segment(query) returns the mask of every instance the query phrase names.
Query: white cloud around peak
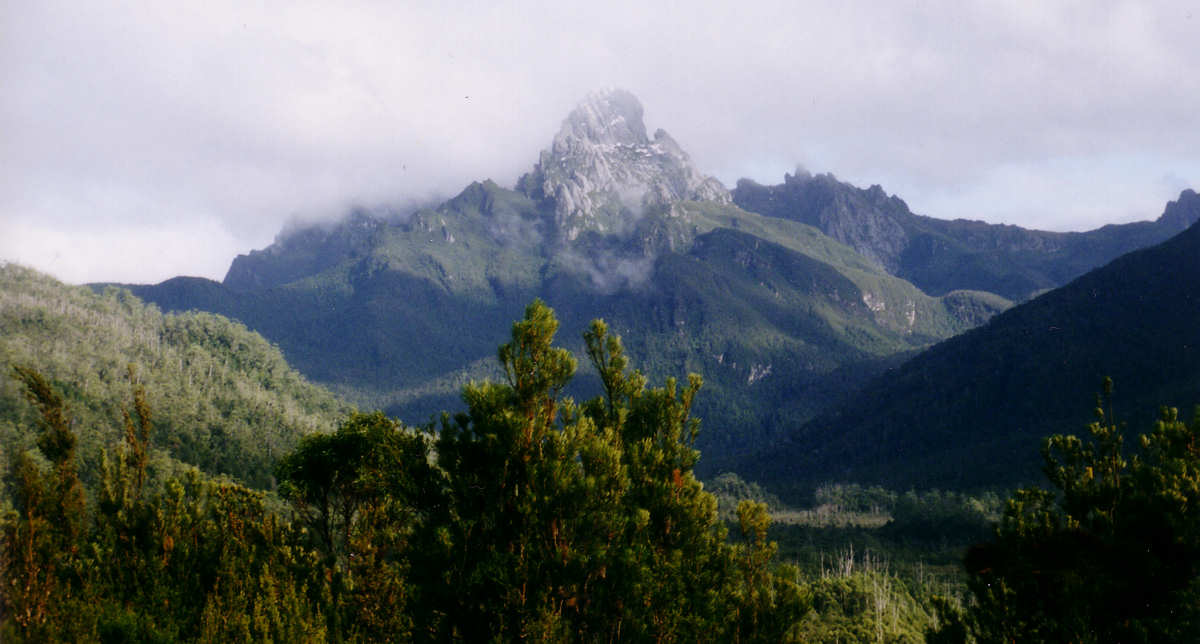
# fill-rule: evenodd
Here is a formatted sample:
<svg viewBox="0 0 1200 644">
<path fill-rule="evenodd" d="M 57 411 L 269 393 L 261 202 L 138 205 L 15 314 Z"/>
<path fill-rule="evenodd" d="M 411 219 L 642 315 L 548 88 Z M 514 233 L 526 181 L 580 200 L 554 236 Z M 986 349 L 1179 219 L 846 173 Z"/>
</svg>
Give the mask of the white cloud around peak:
<svg viewBox="0 0 1200 644">
<path fill-rule="evenodd" d="M 1189 4 L 1120 2 L 740 3 L 522 3 L 249 3 L 220 1 L 169 3 L 16 2 L 7 6 L 0 24 L 0 163 L 0 256 L 32 264 L 70 281 L 153 281 L 175 273 L 221 277 L 234 254 L 263 246 L 290 217 L 340 216 L 351 203 L 376 204 L 452 194 L 472 180 L 488 178 L 510 185 L 531 166 L 573 104 L 595 87 L 624 86 L 642 98 L 649 128 L 666 128 L 705 170 L 730 183 L 742 175 L 773 184 L 798 163 L 860 184 L 881 183 L 919 212 L 942 217 L 1000 218 L 1029 227 L 1080 228 L 1157 215 L 1182 184 L 1197 183 L 1200 130 L 1193 125 L 1200 95 L 1198 22 Z"/>
</svg>

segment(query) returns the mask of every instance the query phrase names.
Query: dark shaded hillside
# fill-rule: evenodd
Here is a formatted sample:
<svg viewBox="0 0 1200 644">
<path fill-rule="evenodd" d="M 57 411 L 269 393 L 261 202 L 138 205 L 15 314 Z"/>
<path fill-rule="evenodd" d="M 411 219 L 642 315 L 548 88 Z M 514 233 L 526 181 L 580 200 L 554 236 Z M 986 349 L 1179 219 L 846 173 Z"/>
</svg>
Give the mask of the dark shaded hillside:
<svg viewBox="0 0 1200 644">
<path fill-rule="evenodd" d="M 863 189 L 838 181 L 832 174 L 812 175 L 799 171 L 796 176 L 786 174 L 783 185 L 763 186 L 743 178 L 732 193 L 735 203 L 748 211 L 809 223 L 873 260 L 892 274 L 912 282 L 930 295 L 940 295 L 960 288 L 994 292 L 1014 300 L 1022 300 L 1039 291 L 1058 286 L 1125 253 L 1163 241 L 1200 219 L 1200 195 L 1186 189 L 1176 201 L 1170 202 L 1158 220 L 1107 226 L 1087 232 L 1058 233 L 961 219 L 945 220 L 913 214 L 903 200 L 886 194 L 878 185 Z"/>
<path fill-rule="evenodd" d="M 1127 422 L 1131 433 L 1146 431 L 1160 403 L 1188 409 L 1200 399 L 1200 228 L 1196 226 L 1158 246 L 1131 253 L 1066 285 L 999 315 L 984 326 L 937 345 L 875 381 L 837 409 L 795 429 L 785 442 L 747 463 L 746 473 L 793 495 L 820 481 L 843 480 L 894 486 L 963 488 L 1012 484 L 1038 480 L 1037 451 L 1041 438 L 1051 433 L 1076 432 L 1092 419 L 1093 402 L 1105 375 L 1115 380 L 1114 410 L 1119 421 Z"/>
<path fill-rule="evenodd" d="M 644 288 L 600 296 L 568 274 L 547 284 L 541 295 L 562 317 L 565 344 L 579 351 L 578 332 L 594 317 L 607 319 L 648 373 L 657 378 L 680 372 L 702 373 L 706 384 L 696 412 L 704 421 L 700 444 L 705 453 L 705 472 L 728 464 L 728 459 L 770 439 L 779 430 L 775 417 L 780 410 L 790 417 L 810 417 L 893 362 L 891 355 L 930 343 L 933 338 L 901 334 L 878 327 L 857 286 L 831 266 L 756 237 L 729 229 L 718 229 L 698 237 L 691 253 L 660 256 Z"/>
</svg>

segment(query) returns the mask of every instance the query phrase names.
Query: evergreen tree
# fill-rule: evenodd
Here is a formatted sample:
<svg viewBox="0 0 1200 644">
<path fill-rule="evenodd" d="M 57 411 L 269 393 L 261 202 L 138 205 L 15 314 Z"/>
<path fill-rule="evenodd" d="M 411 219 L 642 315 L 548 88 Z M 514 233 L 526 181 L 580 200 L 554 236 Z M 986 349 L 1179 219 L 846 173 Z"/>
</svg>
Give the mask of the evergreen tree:
<svg viewBox="0 0 1200 644">
<path fill-rule="evenodd" d="M 427 573 L 426 622 L 446 635 L 470 640 L 531 638 L 560 639 L 587 629 L 597 588 L 605 579 L 611 547 L 622 531 L 619 507 L 625 481 L 613 435 L 602 432 L 560 393 L 575 371 L 575 360 L 566 350 L 551 346 L 558 324 L 551 310 L 538 300 L 527 308 L 525 318 L 513 326 L 512 337 L 498 352 L 506 377 L 505 383 L 471 384 L 463 392 L 468 411 L 445 420 L 436 447 L 438 465 L 445 474 L 446 508 L 426 526 L 437 556 L 430 560 L 434 573 Z"/>
<path fill-rule="evenodd" d="M 770 569 L 776 546 L 765 539 L 770 520 L 763 505 L 746 502 L 738 509 L 744 544 L 730 547 L 713 498 L 695 477 L 697 422 L 690 413 L 701 380 L 693 375 L 681 391 L 673 379 L 654 389 L 638 371 L 629 371 L 622 344 L 597 320 L 584 336 L 589 358 L 599 372 L 605 394 L 580 406 L 560 394 L 576 370 L 573 356 L 552 344 L 558 323 L 549 307 L 535 300 L 498 353 L 506 381 L 465 387 L 466 412 L 444 419 L 437 440 L 377 413 L 350 415 L 333 433 L 307 436 L 274 469 L 291 514 L 280 513 L 277 499 L 232 482 L 207 478 L 195 467 L 166 477 L 156 472 L 152 441 L 157 426 L 134 368 L 127 370 L 132 395 L 125 406 L 123 440 L 104 451 L 90 509 L 75 467 L 75 439 L 63 398 L 32 368 L 15 370 L 41 417 L 36 451 L 17 454 L 8 480 L 17 511 L 3 520 L 3 637 L 16 641 L 238 641 L 535 640 L 778 641 L 786 638 L 804 608 L 793 570 L 779 575 Z"/>
<path fill-rule="evenodd" d="M 1164 409 L 1153 431 L 1140 439 L 1141 452 L 1131 458 L 1124 455 L 1119 428 L 1098 404 L 1098 420 L 1090 425 L 1088 438 L 1058 435 L 1048 438 L 1043 453 L 1050 489 L 1032 488 L 1020 490 L 1010 499 L 993 542 L 972 548 L 965 561 L 975 605 L 968 610 L 967 621 L 981 641 L 1108 642 L 1197 641 L 1200 637 L 1200 480 L 1200 413 L 1189 423 L 1181 422 L 1175 409 Z"/>
<path fill-rule="evenodd" d="M 406 636 L 412 626 L 407 616 L 410 589 L 406 579 L 411 537 L 425 507 L 434 506 L 437 491 L 426 438 L 378 412 L 352 415 L 331 435 L 310 435 L 275 468 L 282 496 L 290 501 L 309 538 L 305 541 L 322 555 L 322 566 L 329 581 L 331 607 L 328 611 L 330 632 L 373 640 Z"/>
<path fill-rule="evenodd" d="M 702 383 L 699 375 L 690 374 L 687 388 L 680 392 L 673 378 L 662 387 L 646 389 L 646 378 L 639 372 L 626 373 L 627 361 L 619 336 L 610 336 L 603 321 L 594 321 L 585 336 L 587 353 L 599 373 L 606 396 L 586 404 L 586 412 L 603 428 L 613 433 L 619 442 L 622 462 L 629 476 L 629 487 L 622 501 L 626 520 L 622 555 L 615 563 L 622 596 L 621 635 L 635 639 L 702 641 L 719 637 L 732 614 L 725 601 L 733 561 L 725 539 L 725 527 L 717 518 L 715 497 L 706 493 L 692 472 L 700 453 L 693 448 L 699 429 L 699 420 L 690 417 L 692 402 Z"/>
<path fill-rule="evenodd" d="M 4 542 L 0 570 L 3 581 L 2 614 L 10 615 L 18 636 L 30 639 L 44 638 L 59 623 L 70 620 L 68 607 L 77 594 L 80 580 L 79 559 L 81 541 L 85 528 L 85 495 L 78 476 L 75 451 L 76 437 L 71 428 L 70 415 L 62 398 L 42 375 L 28 367 L 14 366 L 13 376 L 24 386 L 26 397 L 39 411 L 38 450 L 50 466 L 47 472 L 28 451 L 17 454 L 11 467 L 11 485 L 17 517 L 8 518 L 3 527 Z"/>
<path fill-rule="evenodd" d="M 154 490 L 146 489 L 151 418 L 144 392 L 129 370 L 133 391 L 132 407 L 127 411 L 124 441 L 104 456 L 95 512 L 90 512 L 74 466 L 74 432 L 62 398 L 38 372 L 24 367 L 15 370 L 42 419 L 38 443 L 40 455 L 51 464 L 48 472 L 30 452 L 17 455 L 9 484 L 19 512 L 3 520 L 3 617 L 0 634 L 7 641 L 314 641 L 325 637 L 319 612 L 308 592 L 315 563 L 296 543 L 291 529 L 265 508 L 264 495 L 234 484 L 204 481 L 194 469 Z"/>
</svg>

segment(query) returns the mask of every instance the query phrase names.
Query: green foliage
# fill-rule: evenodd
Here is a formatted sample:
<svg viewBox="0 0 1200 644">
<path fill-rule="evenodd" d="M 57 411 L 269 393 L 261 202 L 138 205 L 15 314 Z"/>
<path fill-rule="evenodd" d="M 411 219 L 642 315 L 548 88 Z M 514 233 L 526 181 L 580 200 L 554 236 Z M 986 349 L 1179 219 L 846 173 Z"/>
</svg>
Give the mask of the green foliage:
<svg viewBox="0 0 1200 644">
<path fill-rule="evenodd" d="M 1196 599 L 1200 564 L 1200 413 L 1188 424 L 1180 420 L 1175 409 L 1164 409 L 1152 432 L 1141 437 L 1139 453 L 1126 457 L 1119 428 L 1098 404 L 1097 421 L 1088 426 L 1088 436 L 1055 435 L 1046 440 L 1043 455 L 1050 488 L 1020 489 L 1009 501 L 993 541 L 970 550 L 965 562 L 975 602 L 967 611 L 967 623 L 981 641 L 1024 641 L 1135 642 L 1192 641 L 1200 636 L 1200 613 Z"/>
<path fill-rule="evenodd" d="M 1010 304 L 1002 298 L 967 292 L 932 298 L 809 225 L 747 212 L 727 204 L 692 202 L 677 204 L 674 216 L 652 211 L 618 234 L 586 233 L 567 244 L 546 243 L 553 235 L 553 218 L 525 195 L 488 182 L 475 183 L 444 204 L 403 217 L 376 217 L 357 211 L 339 224 L 285 232 L 270 249 L 236 259 L 224 284 L 183 278 L 133 290 L 170 310 L 204 309 L 237 318 L 281 346 L 298 369 L 364 408 L 383 408 L 411 423 L 422 423 L 458 401 L 457 391 L 468 381 L 501 378 L 492 361 L 495 329 L 505 327 L 536 296 L 556 309 L 566 328 L 582 328 L 599 315 L 632 341 L 626 347 L 646 374 L 657 380 L 691 371 L 703 375 L 707 392 L 694 409 L 713 427 L 697 440 L 706 455 L 700 473 L 711 474 L 734 467 L 734 458 L 774 438 L 886 368 L 890 360 L 977 325 Z M 575 339 L 564 346 L 579 355 L 586 349 Z M 566 393 L 584 399 L 582 381 Z"/>
<path fill-rule="evenodd" d="M 736 608 L 734 633 L 751 635 L 762 641 L 783 641 L 791 628 L 803 615 L 804 604 L 799 586 L 794 579 L 795 571 L 787 567 L 774 574 L 771 565 L 778 551 L 778 544 L 767 539 L 771 518 L 764 503 L 746 500 L 738 504 L 737 515 L 743 543 L 733 547 L 737 562 L 737 581 L 734 587 L 734 600 Z"/>
<path fill-rule="evenodd" d="M 513 329 L 512 341 L 499 350 L 507 382 L 472 385 L 463 390 L 468 411 L 444 422 L 436 448 L 438 467 L 445 473 L 445 512 L 429 515 L 423 542 L 439 545 L 420 562 L 430 570 L 421 621 L 435 631 L 471 640 L 495 638 L 662 639 L 709 640 L 722 633 L 729 614 L 735 561 L 716 516 L 715 503 L 691 473 L 699 454 L 692 448 L 699 427 L 688 415 L 701 381 L 693 376 L 682 392 L 671 379 L 663 388 L 648 388 L 641 373 L 627 373 L 623 346 L 601 321 L 594 322 L 586 335 L 587 353 L 599 373 L 605 395 L 579 406 L 559 395 L 576 367 L 569 353 L 550 344 L 559 323 L 548 308 L 536 301 Z"/>
<path fill-rule="evenodd" d="M 263 495 L 233 484 L 205 482 L 195 469 L 150 491 L 145 490 L 150 415 L 143 390 L 135 383 L 124 441 L 104 457 L 97 503 L 89 510 L 75 470 L 73 451 L 62 446 L 75 444 L 70 415 L 62 399 L 39 373 L 25 367 L 15 371 L 43 418 L 38 446 L 52 466 L 47 470 L 24 451 L 14 461 L 8 486 L 19 512 L 3 518 L 0 575 L 5 580 L 0 611 L 6 618 L 0 629 L 6 641 L 206 641 L 259 640 L 305 641 L 320 638 L 321 630 L 307 593 L 306 579 L 296 571 L 311 568 L 303 551 L 292 548 L 290 529 L 265 510 Z"/>
<path fill-rule="evenodd" d="M 276 468 L 281 495 L 290 502 L 305 536 L 301 541 L 321 555 L 321 565 L 331 593 L 327 613 L 329 631 L 350 639 L 378 640 L 411 636 L 412 623 L 408 616 L 409 586 L 405 581 L 411 539 L 422 507 L 429 507 L 438 491 L 429 459 L 429 444 L 424 436 L 407 429 L 377 411 L 371 414 L 353 414 L 331 435 L 318 434 L 305 437 L 295 451 L 283 459 Z"/>
<path fill-rule="evenodd" d="M 717 519 L 715 498 L 705 492 L 692 472 L 700 453 L 693 448 L 699 429 L 699 421 L 690 417 L 692 402 L 702 383 L 699 375 L 689 375 L 688 387 L 680 393 L 673 377 L 663 387 L 646 389 L 646 378 L 638 372 L 625 373 L 627 362 L 619 338 L 608 336 L 606 324 L 596 321 L 585 335 L 589 354 L 595 364 L 608 395 L 586 405 L 601 426 L 610 429 L 623 446 L 623 462 L 631 483 L 624 502 L 631 529 L 626 532 L 628 552 L 613 575 L 632 586 L 627 596 L 640 597 L 639 605 L 627 605 L 627 632 L 635 637 L 701 639 L 713 636 L 713 621 L 722 617 L 721 587 L 728 583 L 730 560 L 724 545 L 724 526 Z"/>
<path fill-rule="evenodd" d="M 434 584 L 424 605 L 430 625 L 468 640 L 560 637 L 574 630 L 572 621 L 582 621 L 589 601 L 588 590 L 601 573 L 603 558 L 621 524 L 607 505 L 624 485 L 612 436 L 597 435 L 592 421 L 580 417 L 572 402 L 559 399 L 559 393 L 573 374 L 576 365 L 569 353 L 550 344 L 559 324 L 547 307 L 537 301 L 527 309 L 525 319 L 513 326 L 512 341 L 498 350 L 507 383 L 470 385 L 462 392 L 468 411 L 444 422 L 436 447 L 438 464 L 446 477 L 444 492 L 447 507 L 427 524 L 428 541 L 442 545 L 430 565 L 441 574 L 441 584 Z"/>
<path fill-rule="evenodd" d="M 1108 226 L 1084 233 L 1047 232 L 959 219 L 953 221 L 914 215 L 900 198 L 887 196 L 877 185 L 865 190 L 839 181 L 830 174 L 809 176 L 799 173 L 778 186 L 763 186 L 748 180 L 739 181 L 732 195 L 737 206 L 766 215 L 811 224 L 861 251 L 866 256 L 875 257 L 894 274 L 908 280 L 930 294 L 944 294 L 960 288 L 992 292 L 1020 301 L 1037 291 L 1062 285 L 1075 277 L 1122 254 L 1166 240 L 1195 220 L 1182 212 L 1156 221 Z M 1184 197 L 1193 195 L 1181 195 L 1179 211 L 1184 211 Z"/>
<path fill-rule="evenodd" d="M 67 610 L 57 599 L 68 592 L 73 582 L 77 581 L 79 557 L 76 543 L 84 528 L 84 492 L 78 477 L 75 453 L 76 440 L 70 426 L 70 416 L 62 398 L 39 373 L 28 367 L 14 367 L 13 377 L 23 385 L 26 397 L 39 411 L 39 431 L 36 443 L 43 457 L 49 460 L 49 471 L 45 471 L 28 452 L 19 452 L 13 460 L 10 477 L 16 516 L 6 517 L 3 527 L 3 551 L 0 555 L 0 577 L 4 582 L 0 614 L 12 615 L 12 622 L 19 633 L 36 637 L 51 631 L 57 621 L 66 618 Z"/>
<path fill-rule="evenodd" d="M 0 268 L 0 367 L 7 371 L 14 365 L 36 365 L 47 386 L 54 386 L 74 415 L 80 477 L 93 486 L 100 477 L 100 448 L 123 440 L 124 414 L 120 402 L 127 392 L 130 365 L 145 393 L 141 406 L 135 405 L 130 419 L 141 431 L 149 426 L 139 413 L 150 408 L 157 410 L 153 435 L 144 454 L 148 477 L 160 480 L 191 464 L 210 474 L 226 474 L 254 487 L 271 488 L 273 462 L 294 447 L 302 435 L 333 426 L 346 409 L 327 392 L 314 386 L 289 367 L 277 349 L 238 323 L 207 313 L 162 314 L 125 291 L 111 288 L 98 295 L 85 288 L 67 286 L 28 269 L 10 263 Z M 33 446 L 33 437 L 26 429 L 35 423 L 18 382 L 4 377 L 0 381 L 0 451 L 0 460 Z"/>
<path fill-rule="evenodd" d="M 776 569 L 775 577 L 793 581 L 799 595 L 800 615 L 791 621 L 791 636 L 803 641 L 921 641 L 928 631 L 937 637 L 953 636 L 955 611 L 967 590 L 960 563 L 968 547 L 990 534 L 1003 504 L 996 494 L 971 495 L 937 490 L 898 492 L 880 487 L 851 484 L 825 484 L 815 490 L 805 506 L 790 506 L 755 485 L 724 474 L 705 486 L 717 496 L 736 537 L 739 526 L 733 510 L 739 499 L 765 502 L 773 515 L 767 538 L 778 545 L 778 557 L 790 565 Z M 735 546 L 741 548 L 752 539 L 744 534 Z"/>
<path fill-rule="evenodd" d="M 87 445 L 77 441 L 66 398 L 41 374 L 24 367 L 14 373 L 37 412 L 38 432 L 13 460 L 7 481 L 15 510 L 3 518 L 4 619 L 0 632 L 8 640 L 180 641 L 546 640 L 781 641 L 912 641 L 935 620 L 925 601 L 931 588 L 854 557 L 814 576 L 775 561 L 781 548 L 795 556 L 794 522 L 807 520 L 755 485 L 727 474 L 710 487 L 738 507 L 721 516 L 717 500 L 696 478 L 699 425 L 693 414 L 701 384 L 699 376 L 653 388 L 644 374 L 631 370 L 622 340 L 598 319 L 584 333 L 583 347 L 602 395 L 579 405 L 565 395 L 577 366 L 571 353 L 552 344 L 559 324 L 549 307 L 534 301 L 497 354 L 503 381 L 471 384 L 462 390 L 467 411 L 444 419 L 436 437 L 377 413 L 348 415 L 334 433 L 305 435 L 274 467 L 282 500 L 187 468 L 155 474 L 154 444 L 171 421 L 152 409 L 142 370 L 126 368 L 124 402 L 110 401 L 123 425 L 100 455 L 87 499 L 72 463 Z M 877 488 L 826 485 L 814 498 L 826 508 L 895 518 L 879 535 L 924 543 L 896 525 L 950 522 L 973 507 L 967 498 L 944 493 L 898 494 Z M 784 517 L 784 524 L 773 523 L 769 508 Z M 734 522 L 732 543 L 723 516 Z"/>
<path fill-rule="evenodd" d="M 1063 286 L 996 316 L 985 326 L 944 341 L 874 381 L 812 422 L 792 428 L 782 446 L 774 445 L 733 468 L 791 502 L 804 497 L 811 488 L 831 478 L 903 489 L 910 487 L 973 490 L 994 486 L 1014 487 L 1040 481 L 1039 462 L 1033 455 L 1043 436 L 1088 422 L 1094 383 L 1108 373 L 1120 384 L 1122 405 L 1142 415 L 1129 418 L 1140 425 L 1155 421 L 1152 411 L 1162 404 L 1184 408 L 1194 402 L 1200 352 L 1200 297 L 1200 227 L 1192 227 L 1161 245 L 1130 253 Z"/>
<path fill-rule="evenodd" d="M 891 520 L 885 529 L 891 538 L 907 542 L 935 542 L 950 538 L 961 542 L 974 543 L 984 539 L 990 534 L 997 519 L 1000 498 L 994 494 L 970 495 L 958 492 L 933 490 L 920 493 L 912 491 L 897 496 L 891 507 Z"/>
<path fill-rule="evenodd" d="M 847 642 L 878 642 L 915 643 L 924 641 L 923 630 L 931 618 L 923 602 L 914 595 L 902 581 L 884 571 L 867 570 L 823 577 L 803 584 L 802 592 L 811 609 L 788 633 L 795 641 L 828 643 Z"/>
<path fill-rule="evenodd" d="M 627 364 L 622 343 L 595 321 L 584 338 L 606 394 L 579 406 L 561 393 L 576 369 L 571 353 L 551 345 L 558 323 L 549 307 L 534 301 L 498 354 L 506 382 L 473 384 L 463 389 L 468 411 L 444 420 L 436 441 L 379 413 L 350 415 L 333 434 L 306 436 L 275 468 L 291 514 L 273 511 L 270 497 L 237 484 L 207 479 L 194 467 L 160 481 L 148 476 L 150 447 L 158 428 L 136 371 L 129 369 L 122 439 L 102 453 L 93 504 L 87 503 L 74 467 L 75 436 L 65 401 L 41 374 L 25 367 L 15 372 L 42 416 L 38 455 L 23 450 L 10 469 L 9 489 L 17 510 L 3 519 L 3 634 L 7 640 L 192 641 L 377 641 L 391 639 L 541 640 L 782 641 L 808 606 L 794 571 L 774 569 L 775 544 L 767 540 L 770 518 L 764 505 L 747 502 L 740 509 L 742 543 L 729 545 L 713 499 L 694 476 L 698 422 L 689 415 L 701 382 L 695 375 L 682 390 L 673 379 L 656 388 Z"/>
<path fill-rule="evenodd" d="M 718 510 L 722 519 L 728 521 L 735 520 L 740 503 L 744 501 L 753 501 L 761 503 L 770 511 L 777 511 L 783 508 L 781 501 L 775 496 L 766 491 L 756 483 L 742 480 L 735 472 L 723 472 L 707 482 L 705 489 L 715 497 L 718 503 Z"/>
</svg>

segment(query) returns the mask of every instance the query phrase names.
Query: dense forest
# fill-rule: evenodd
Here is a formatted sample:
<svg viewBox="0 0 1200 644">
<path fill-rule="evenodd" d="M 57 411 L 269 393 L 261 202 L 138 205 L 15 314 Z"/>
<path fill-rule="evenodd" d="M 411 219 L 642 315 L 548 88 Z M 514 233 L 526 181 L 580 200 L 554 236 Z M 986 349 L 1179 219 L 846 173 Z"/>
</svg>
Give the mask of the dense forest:
<svg viewBox="0 0 1200 644">
<path fill-rule="evenodd" d="M 818 488 L 813 509 L 798 511 L 730 473 L 703 485 L 695 476 L 699 422 L 691 413 L 702 385 L 698 376 L 654 386 L 629 364 L 622 341 L 597 319 L 582 341 L 601 394 L 580 403 L 563 394 L 578 365 L 572 353 L 553 344 L 559 321 L 548 307 L 535 301 L 498 351 L 500 380 L 463 387 L 464 410 L 427 427 L 409 427 L 380 413 L 343 412 L 333 431 L 308 433 L 270 459 L 270 474 L 247 472 L 245 482 L 268 480 L 278 486 L 259 490 L 183 461 L 164 469 L 164 428 L 181 426 L 169 403 L 160 409 L 136 366 L 122 371 L 123 390 L 106 402 L 119 413 L 112 431 L 88 433 L 98 445 L 83 443 L 77 407 L 62 391 L 71 385 L 45 376 L 39 364 L 13 364 L 9 380 L 25 406 L 6 465 L 1 636 L 7 641 L 246 641 L 545 640 L 766 641 L 1176 641 L 1197 635 L 1194 589 L 1200 562 L 1193 515 L 1200 499 L 1200 422 L 1183 423 L 1171 409 L 1129 456 L 1105 411 L 1084 437 L 1051 436 L 1044 451 L 1048 486 L 1018 490 L 1008 501 L 940 492 L 906 493 L 842 485 Z M 946 577 L 925 569 L 929 552 L 942 552 L 956 573 Z M 957 565 L 966 542 L 946 548 L 947 534 L 977 542 Z M 878 550 L 839 551 L 858 536 Z"/>
<path fill-rule="evenodd" d="M 340 222 L 283 232 L 273 246 L 235 259 L 225 283 L 181 276 L 157 285 L 128 285 L 132 293 L 169 311 L 205 310 L 237 319 L 279 345 L 295 368 L 354 403 L 418 424 L 457 403 L 459 388 L 471 379 L 494 378 L 495 331 L 521 315 L 525 305 L 537 296 L 554 308 L 566 328 L 581 329 L 598 316 L 627 338 L 627 349 L 646 373 L 659 378 L 691 372 L 703 374 L 710 394 L 696 403 L 711 429 L 698 439 L 706 457 L 699 470 L 709 477 L 802 420 L 809 418 L 903 357 L 980 324 L 1012 303 L 996 295 L 962 290 L 934 298 L 890 274 L 811 226 L 709 202 L 681 202 L 676 216 L 647 213 L 625 237 L 586 232 L 566 246 L 544 243 L 545 209 L 519 193 L 488 182 L 474 183 L 443 204 L 405 217 L 356 212 Z M 595 381 L 586 373 L 569 393 L 578 396 Z M 574 352 L 584 350 L 576 332 L 562 340 Z"/>
<path fill-rule="evenodd" d="M 150 457 L 151 469 L 157 476 L 190 464 L 214 475 L 226 475 L 253 488 L 272 488 L 272 463 L 295 447 L 301 436 L 332 427 L 350 409 L 324 389 L 313 385 L 288 365 L 278 349 L 241 324 L 217 315 L 197 312 L 165 314 L 122 289 L 110 288 L 98 294 L 85 287 L 67 286 L 50 277 L 12 263 L 0 265 L 0 365 L 32 365 L 57 388 L 70 404 L 80 445 L 80 473 L 89 486 L 98 482 L 100 449 L 120 439 L 121 402 L 127 394 L 130 365 L 156 413 L 156 435 Z M 15 380 L 0 377 L 0 460 L 8 461 L 20 450 L 34 447 L 30 428 L 35 418 Z"/>
<path fill-rule="evenodd" d="M 1039 480 L 1038 459 L 1031 457 L 1043 436 L 1086 425 L 1091 419 L 1090 398 L 1104 377 L 1111 377 L 1117 386 L 1117 409 L 1135 431 L 1154 422 L 1158 405 L 1186 408 L 1195 403 L 1200 372 L 1200 296 L 1200 227 L 1194 226 L 1159 245 L 1132 252 L 1065 285 L 995 316 L 986 324 L 938 344 L 885 374 L 814 420 L 794 429 L 785 440 L 769 446 L 734 469 L 784 497 L 804 494 L 804 488 L 832 479 L 901 488 L 976 489 L 1000 485 L 1022 485 Z"/>
<path fill-rule="evenodd" d="M 535 302 L 498 352 L 505 381 L 470 385 L 462 392 L 467 409 L 432 428 L 407 428 L 381 414 L 350 414 L 333 433 L 309 435 L 275 466 L 280 499 L 189 470 L 153 486 L 146 470 L 156 424 L 144 388 L 131 377 L 120 440 L 103 451 L 97 488 L 88 491 L 78 473 L 78 443 L 65 399 L 34 369 L 17 365 L 13 375 L 37 414 L 36 449 L 21 450 L 12 461 L 9 484 L 14 507 L 4 521 L 4 633 L 7 638 L 121 641 L 488 639 L 779 640 L 872 626 L 811 617 L 815 605 L 854 591 L 853 580 L 831 589 L 824 581 L 805 581 L 793 567 L 774 565 L 775 545 L 766 539 L 770 520 L 765 504 L 744 499 L 735 511 L 739 540 L 730 543 L 714 498 L 693 475 L 698 422 L 689 416 L 700 378 L 650 388 L 641 373 L 629 370 L 621 342 L 598 320 L 585 335 L 588 356 L 605 394 L 579 405 L 559 394 L 576 370 L 575 357 L 551 344 L 558 324 L 549 308 Z M 895 615 L 894 624 L 923 626 L 929 615 Z"/>
</svg>

